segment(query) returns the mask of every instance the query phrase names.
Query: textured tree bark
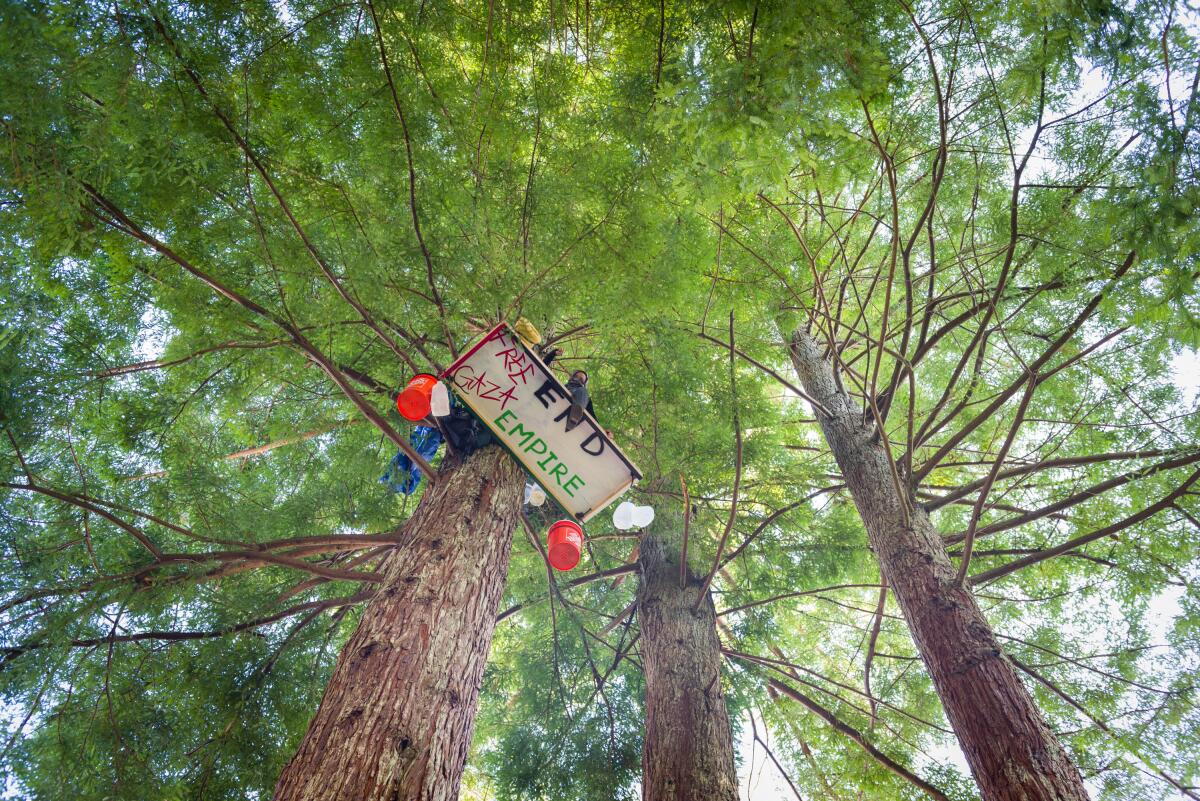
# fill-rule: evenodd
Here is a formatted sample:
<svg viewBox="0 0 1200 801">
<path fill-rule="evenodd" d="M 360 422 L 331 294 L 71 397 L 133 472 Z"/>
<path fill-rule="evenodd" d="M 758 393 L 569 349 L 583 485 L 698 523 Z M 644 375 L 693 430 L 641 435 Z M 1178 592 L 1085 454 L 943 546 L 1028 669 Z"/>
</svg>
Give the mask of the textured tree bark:
<svg viewBox="0 0 1200 801">
<path fill-rule="evenodd" d="M 685 588 L 680 588 L 679 562 L 669 558 L 661 540 L 647 534 L 640 546 L 639 565 L 641 576 L 638 599 L 645 682 L 646 727 L 643 754 L 643 800 L 648 801 L 737 801 L 737 784 L 730 723 L 720 684 L 721 652 L 713 603 L 707 591 L 699 608 L 693 608 L 704 579 L 688 571 Z"/>
<path fill-rule="evenodd" d="M 895 595 L 985 801 L 1083 801 L 1088 798 L 1081 776 L 1048 726 L 999 644 L 969 589 L 955 586 L 956 573 L 938 531 L 919 505 L 908 505 L 896 488 L 884 445 L 849 398 L 835 383 L 833 373 L 820 345 L 802 330 L 792 336 L 791 357 L 804 389 L 831 413 L 817 415 L 821 428 L 846 481 L 884 575 Z"/>
<path fill-rule="evenodd" d="M 511 539 L 519 510 L 522 475 L 518 466 L 500 447 L 483 448 L 458 466 L 442 467 L 438 484 L 429 487 L 405 529 L 415 534 L 411 543 L 390 553 L 381 569 L 385 579 L 340 655 L 330 683 L 297 753 L 285 768 L 275 788 L 275 801 L 451 801 L 457 799 L 478 705 L 478 695 L 509 562 Z"/>
</svg>

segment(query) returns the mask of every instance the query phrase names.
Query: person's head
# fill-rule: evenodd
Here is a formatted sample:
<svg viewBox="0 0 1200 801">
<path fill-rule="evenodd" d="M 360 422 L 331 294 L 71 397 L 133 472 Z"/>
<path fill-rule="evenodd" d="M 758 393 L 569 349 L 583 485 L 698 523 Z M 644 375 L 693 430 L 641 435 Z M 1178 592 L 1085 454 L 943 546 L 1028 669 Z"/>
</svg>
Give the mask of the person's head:
<svg viewBox="0 0 1200 801">
<path fill-rule="evenodd" d="M 572 380 L 578 380 L 581 384 L 586 384 L 588 380 L 588 376 L 585 370 L 574 370 L 571 376 Z"/>
</svg>

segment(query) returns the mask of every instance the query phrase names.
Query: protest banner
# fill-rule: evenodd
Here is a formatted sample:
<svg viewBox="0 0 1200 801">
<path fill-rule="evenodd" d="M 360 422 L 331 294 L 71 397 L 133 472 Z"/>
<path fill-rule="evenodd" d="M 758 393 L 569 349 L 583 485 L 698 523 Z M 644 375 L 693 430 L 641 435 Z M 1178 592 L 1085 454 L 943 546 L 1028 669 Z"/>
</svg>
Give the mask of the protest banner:
<svg viewBox="0 0 1200 801">
<path fill-rule="evenodd" d="M 568 432 L 569 393 L 558 379 L 504 322 L 500 323 L 442 373 L 458 397 L 490 428 L 497 439 L 512 453 L 546 491 L 573 517 L 583 523 L 604 509 L 642 475 L 590 414 Z"/>
</svg>

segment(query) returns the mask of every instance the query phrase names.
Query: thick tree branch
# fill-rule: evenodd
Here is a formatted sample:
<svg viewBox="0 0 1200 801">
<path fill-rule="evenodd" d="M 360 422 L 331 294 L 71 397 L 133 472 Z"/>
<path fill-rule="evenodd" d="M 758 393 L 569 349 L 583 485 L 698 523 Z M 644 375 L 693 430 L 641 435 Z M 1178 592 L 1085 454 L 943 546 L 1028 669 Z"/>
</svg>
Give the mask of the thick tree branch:
<svg viewBox="0 0 1200 801">
<path fill-rule="evenodd" d="M 1200 796 L 1190 787 L 1168 774 L 1147 758 L 1137 746 L 1129 741 L 1127 737 L 1117 732 L 1100 719 L 1091 713 L 1081 704 L 1069 695 L 1064 690 L 1041 673 L 1011 656 L 1009 657 L 1017 667 L 1040 683 L 1105 733 L 1125 751 L 1147 767 L 1155 775 L 1189 798 L 1200 800 Z"/>
<path fill-rule="evenodd" d="M 386 419 L 355 390 L 345 373 L 328 357 L 309 341 L 299 329 L 287 320 L 227 286 L 198 268 L 155 237 L 138 226 L 120 209 L 86 182 L 83 186 L 88 195 L 116 221 L 115 229 L 123 231 L 176 264 L 219 294 L 247 311 L 271 322 L 288 334 L 297 347 L 319 366 L 359 411 L 415 463 L 429 478 L 432 483 L 437 481 L 437 471 L 388 423 Z"/>
<path fill-rule="evenodd" d="M 200 95 L 233 138 L 239 148 L 252 165 L 272 194 L 293 229 L 322 274 L 333 286 L 341 298 L 356 311 L 366 325 L 400 358 L 415 372 L 420 370 L 409 355 L 381 329 L 368 310 L 347 291 L 301 225 L 263 162 L 214 99 L 210 96 L 196 71 L 191 68 L 177 44 L 167 31 L 161 20 L 155 16 L 154 21 L 159 33 L 167 43 Z"/>
<path fill-rule="evenodd" d="M 976 537 L 982 537 L 1021 526 L 1052 515 L 1071 507 L 1097 497 L 1112 490 L 1160 472 L 1190 465 L 1200 461 L 1200 450 L 1164 461 L 1114 477 L 1046 506 L 979 528 L 976 533 Z M 945 537 L 946 544 L 956 544 L 965 540 L 965 534 L 956 534 Z"/>
<path fill-rule="evenodd" d="M 295 605 L 279 612 L 221 629 L 208 631 L 180 631 L 154 630 L 125 634 L 117 634 L 115 629 L 107 636 L 99 638 L 79 638 L 61 642 L 50 641 L 29 642 L 16 646 L 0 649 L 4 654 L 3 663 L 34 649 L 66 645 L 72 647 L 92 647 L 117 643 L 136 642 L 151 640 L 156 641 L 176 642 L 218 638 L 274 623 L 306 610 L 322 611 L 328 609 L 355 604 L 368 600 L 376 593 L 373 589 L 348 596 L 325 600 L 314 600 Z"/>
<path fill-rule="evenodd" d="M 1200 477 L 1200 470 L 1197 470 L 1181 485 L 1161 500 L 1121 520 L 1092 532 L 1072 539 L 1052 548 L 1042 550 L 993 569 L 975 575 L 970 578 L 971 585 L 977 585 L 995 580 L 1023 568 L 1071 551 L 1080 546 L 1105 537 L 1110 536 L 1145 520 L 1166 509 L 1171 508 L 1178 499 L 1187 493 L 1189 489 Z"/>
</svg>

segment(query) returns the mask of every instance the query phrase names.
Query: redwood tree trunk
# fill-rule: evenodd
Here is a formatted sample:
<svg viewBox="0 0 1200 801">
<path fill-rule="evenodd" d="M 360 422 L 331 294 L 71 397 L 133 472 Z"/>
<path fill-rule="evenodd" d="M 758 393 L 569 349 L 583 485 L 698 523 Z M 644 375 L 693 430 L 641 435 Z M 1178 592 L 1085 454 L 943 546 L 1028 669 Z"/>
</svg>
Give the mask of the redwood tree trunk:
<svg viewBox="0 0 1200 801">
<path fill-rule="evenodd" d="M 512 534 L 519 509 L 522 475 L 518 466 L 501 448 L 493 446 L 474 453 L 464 464 L 441 468 L 439 482 L 428 489 L 406 527 L 416 538 L 389 554 L 382 570 L 385 578 L 342 652 L 318 710 L 297 753 L 283 771 L 275 789 L 275 801 L 452 801 L 456 799 L 470 743 L 480 688 L 508 566 Z"/>
<path fill-rule="evenodd" d="M 940 535 L 922 508 L 906 502 L 896 489 L 883 443 L 846 394 L 838 388 L 821 346 L 810 335 L 799 331 L 792 338 L 791 357 L 805 390 L 831 413 L 816 415 L 868 532 L 869 539 L 888 584 L 892 588 L 985 801 L 1083 801 L 1088 797 L 1079 773 L 1050 729 L 1002 649 L 969 589 L 955 586 L 956 573 Z"/>
<path fill-rule="evenodd" d="M 679 561 L 670 559 L 661 541 L 649 534 L 641 542 L 639 562 L 641 577 L 638 599 L 645 682 L 646 727 L 643 754 L 643 798 L 647 801 L 737 801 L 737 785 L 730 723 L 720 683 L 721 654 L 713 602 L 707 591 L 699 608 L 693 609 L 703 579 L 688 573 L 685 588 L 680 587 Z"/>
</svg>

